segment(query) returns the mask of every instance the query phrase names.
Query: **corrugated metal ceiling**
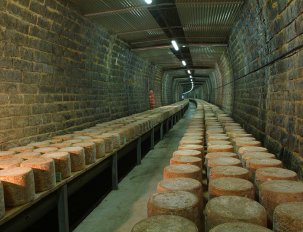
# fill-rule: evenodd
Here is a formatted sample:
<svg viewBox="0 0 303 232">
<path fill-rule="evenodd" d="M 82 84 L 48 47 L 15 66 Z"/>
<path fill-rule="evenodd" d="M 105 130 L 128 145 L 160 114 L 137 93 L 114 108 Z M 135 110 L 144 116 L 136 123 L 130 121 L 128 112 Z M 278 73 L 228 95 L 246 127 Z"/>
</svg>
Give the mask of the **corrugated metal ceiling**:
<svg viewBox="0 0 303 232">
<path fill-rule="evenodd" d="M 152 5 L 147 5 L 144 0 L 71 0 L 82 14 L 89 18 L 116 35 L 129 44 L 130 48 L 141 56 L 159 65 L 165 69 L 180 67 L 180 72 L 184 72 L 180 61 L 170 49 L 171 47 L 170 42 L 171 38 L 168 36 L 167 31 L 173 32 L 183 30 L 186 38 L 175 38 L 178 40 L 186 41 L 186 45 L 189 49 L 190 55 L 192 59 L 193 68 L 201 66 L 214 67 L 220 57 L 225 50 L 231 28 L 241 9 L 245 0 L 154 0 Z M 166 12 L 166 17 L 170 10 L 177 12 L 179 16 L 181 25 L 172 25 L 177 21 L 172 20 L 167 27 L 161 27 L 152 12 L 160 9 Z M 210 69 L 206 69 L 207 76 Z M 195 69 L 195 75 L 199 71 Z M 170 22 L 169 16 L 166 21 Z"/>
</svg>

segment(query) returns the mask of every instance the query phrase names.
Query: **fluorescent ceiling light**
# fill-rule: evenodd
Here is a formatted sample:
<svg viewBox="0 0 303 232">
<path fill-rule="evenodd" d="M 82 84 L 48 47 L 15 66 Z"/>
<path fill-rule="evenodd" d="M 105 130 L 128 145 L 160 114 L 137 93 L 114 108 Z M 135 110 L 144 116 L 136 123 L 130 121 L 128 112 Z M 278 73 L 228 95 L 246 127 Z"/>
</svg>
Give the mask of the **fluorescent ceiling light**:
<svg viewBox="0 0 303 232">
<path fill-rule="evenodd" d="M 183 66 L 186 66 L 186 62 L 187 61 L 183 60 L 182 61 Z"/>
<path fill-rule="evenodd" d="M 192 75 L 188 76 L 191 78 L 189 79 L 192 79 Z"/>
<path fill-rule="evenodd" d="M 146 0 L 144 1 L 148 4 L 151 4 L 152 2 L 152 0 Z"/>
<path fill-rule="evenodd" d="M 186 71 L 188 72 L 186 73 L 191 74 L 191 71 L 189 70 Z"/>
<path fill-rule="evenodd" d="M 174 40 L 171 41 L 171 42 L 175 50 L 178 51 L 179 49 L 177 42 Z"/>
</svg>

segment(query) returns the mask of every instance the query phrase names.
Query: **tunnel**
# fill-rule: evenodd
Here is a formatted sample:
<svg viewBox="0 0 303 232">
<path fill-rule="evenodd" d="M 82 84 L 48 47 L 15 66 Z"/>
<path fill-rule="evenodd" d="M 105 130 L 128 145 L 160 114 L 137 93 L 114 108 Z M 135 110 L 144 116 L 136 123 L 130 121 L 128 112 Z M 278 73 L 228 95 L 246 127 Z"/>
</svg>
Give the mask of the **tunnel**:
<svg viewBox="0 0 303 232">
<path fill-rule="evenodd" d="M 0 0 L 0 232 L 33 231 L 154 232 L 205 231 L 259 231 L 294 232 L 303 230 L 303 196 L 303 0 Z M 199 173 L 197 178 L 202 190 L 159 191 L 161 183 L 174 178 L 183 183 L 172 169 L 180 165 L 198 166 L 193 164 L 199 155 Z M 198 203 L 187 211 L 168 209 L 163 206 L 175 200 L 174 207 L 187 203 L 197 195 Z M 227 188 L 235 185 L 252 186 L 249 194 L 240 194 L 238 189 L 231 193 Z M 232 209 L 244 215 L 255 209 L 254 219 L 235 218 Z M 248 174 L 236 176 L 230 174 L 235 166 Z M 229 166 L 217 177 L 217 166 Z M 168 200 L 156 207 L 157 197 Z M 221 215 L 225 206 L 230 218 Z M 194 179 L 193 169 L 190 176 L 186 186 Z M 214 163 L 219 162 L 236 162 L 231 165 Z M 183 158 L 177 158 L 184 149 Z M 225 197 L 231 205 L 226 205 Z"/>
</svg>

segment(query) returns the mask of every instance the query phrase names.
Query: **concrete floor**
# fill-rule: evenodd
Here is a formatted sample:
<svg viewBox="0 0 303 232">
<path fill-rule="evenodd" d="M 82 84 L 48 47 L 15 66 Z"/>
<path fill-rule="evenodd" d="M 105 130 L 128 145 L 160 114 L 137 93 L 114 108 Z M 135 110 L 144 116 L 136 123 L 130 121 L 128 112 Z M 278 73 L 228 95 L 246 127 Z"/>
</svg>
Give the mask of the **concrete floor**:
<svg viewBox="0 0 303 232">
<path fill-rule="evenodd" d="M 179 141 L 183 135 L 190 118 L 195 110 L 194 105 L 190 104 L 189 110 L 186 112 L 185 117 L 176 124 L 155 147 L 155 148 L 148 153 L 142 161 L 141 165 L 135 167 L 119 184 L 119 190 L 113 191 L 97 206 L 74 231 L 77 232 L 101 232 L 129 232 L 137 222 L 147 217 L 147 202 L 150 195 L 156 191 L 157 184 L 162 178 L 163 168 L 168 165 L 173 152 L 177 149 Z"/>
</svg>

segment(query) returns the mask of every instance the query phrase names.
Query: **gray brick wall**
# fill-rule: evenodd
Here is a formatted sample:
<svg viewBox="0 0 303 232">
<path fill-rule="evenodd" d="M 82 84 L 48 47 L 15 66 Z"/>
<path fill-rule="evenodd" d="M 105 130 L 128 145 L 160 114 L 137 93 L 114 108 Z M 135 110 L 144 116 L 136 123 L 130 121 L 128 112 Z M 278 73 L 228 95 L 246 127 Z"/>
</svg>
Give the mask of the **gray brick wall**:
<svg viewBox="0 0 303 232">
<path fill-rule="evenodd" d="M 98 122 L 106 121 L 149 109 L 148 90 L 154 89 L 158 107 L 161 103 L 161 82 L 162 74 L 159 68 L 144 60 L 131 52 L 127 45 L 117 38 L 79 14 L 66 0 L 0 0 L 0 7 L 0 147 L 4 148 L 24 144 L 33 141 L 45 139 L 55 134 L 64 133 L 93 125 Z"/>
<path fill-rule="evenodd" d="M 246 129 L 251 132 L 282 160 L 286 166 L 295 170 L 303 178 L 303 132 L 302 128 L 303 112 L 303 81 L 302 68 L 303 52 L 302 48 L 303 34 L 303 1 L 299 0 L 280 1 L 272 0 L 254 0 L 246 2 L 238 21 L 234 26 L 229 41 L 229 53 L 234 76 L 234 100 L 233 115 L 237 121 L 243 124 Z"/>
</svg>

